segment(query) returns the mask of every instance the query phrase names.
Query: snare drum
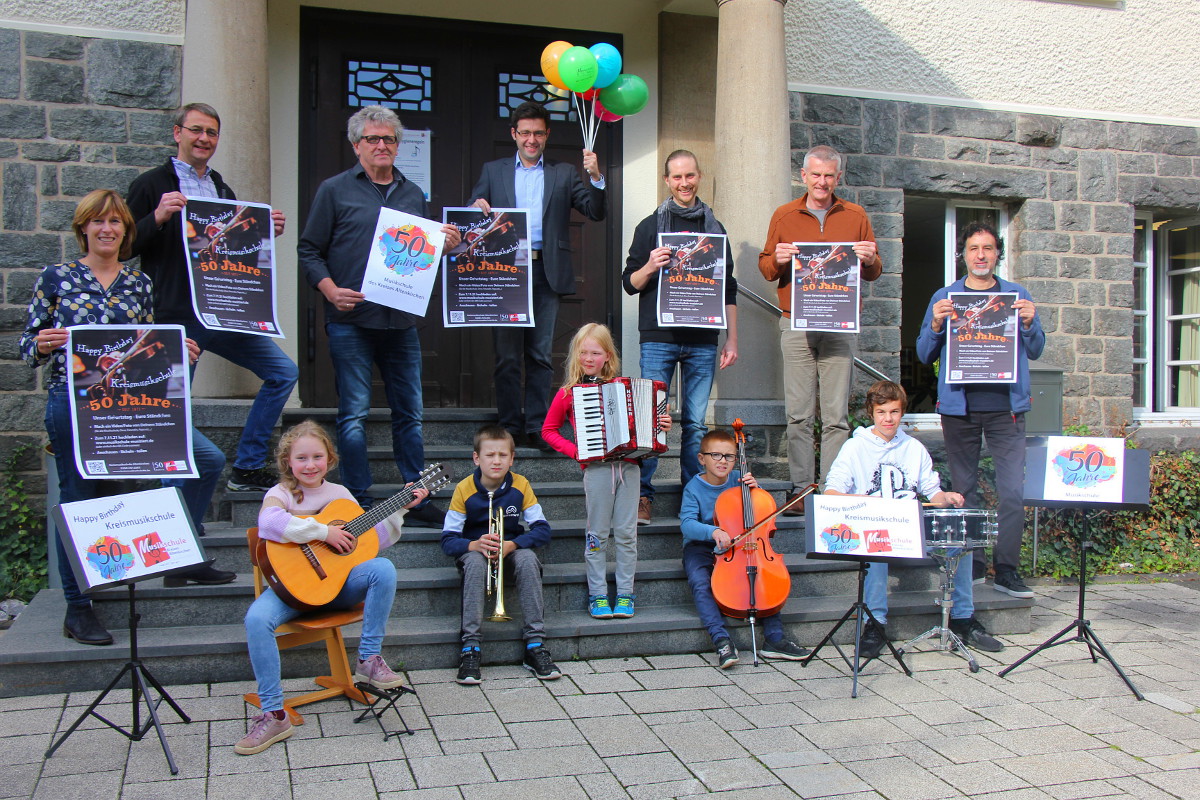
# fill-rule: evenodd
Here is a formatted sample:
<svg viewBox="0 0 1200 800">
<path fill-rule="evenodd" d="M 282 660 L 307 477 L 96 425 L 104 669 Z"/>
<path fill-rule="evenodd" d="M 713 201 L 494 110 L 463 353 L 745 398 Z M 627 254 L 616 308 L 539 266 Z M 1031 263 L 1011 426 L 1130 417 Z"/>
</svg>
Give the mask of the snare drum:
<svg viewBox="0 0 1200 800">
<path fill-rule="evenodd" d="M 925 510 L 926 528 L 925 543 L 927 547 L 946 547 L 981 548 L 994 543 L 998 530 L 997 518 L 995 511 L 980 509 L 934 508 Z"/>
</svg>

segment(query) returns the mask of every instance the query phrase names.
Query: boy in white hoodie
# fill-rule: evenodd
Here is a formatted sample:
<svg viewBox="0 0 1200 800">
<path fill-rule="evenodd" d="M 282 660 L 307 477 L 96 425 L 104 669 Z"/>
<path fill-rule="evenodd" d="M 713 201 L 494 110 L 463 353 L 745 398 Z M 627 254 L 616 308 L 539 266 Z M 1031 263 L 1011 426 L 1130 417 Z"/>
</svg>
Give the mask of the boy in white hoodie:
<svg viewBox="0 0 1200 800">
<path fill-rule="evenodd" d="M 915 498 L 923 494 L 933 505 L 962 507 L 964 500 L 962 494 L 941 491 L 939 477 L 933 468 L 932 459 L 923 445 L 899 428 L 907 403 L 906 392 L 900 385 L 890 381 L 878 381 L 868 389 L 865 408 L 874 423 L 870 428 L 857 428 L 852 438 L 841 448 L 827 476 L 824 493 L 834 495 L 863 495 L 890 498 Z M 996 653 L 1004 647 L 973 616 L 972 570 L 960 568 L 956 571 L 950 627 L 969 647 Z M 864 586 L 864 600 L 879 624 L 867 623 L 860 640 L 860 653 L 863 658 L 877 657 L 884 647 L 887 616 L 887 563 L 873 562 L 869 566 Z"/>
</svg>

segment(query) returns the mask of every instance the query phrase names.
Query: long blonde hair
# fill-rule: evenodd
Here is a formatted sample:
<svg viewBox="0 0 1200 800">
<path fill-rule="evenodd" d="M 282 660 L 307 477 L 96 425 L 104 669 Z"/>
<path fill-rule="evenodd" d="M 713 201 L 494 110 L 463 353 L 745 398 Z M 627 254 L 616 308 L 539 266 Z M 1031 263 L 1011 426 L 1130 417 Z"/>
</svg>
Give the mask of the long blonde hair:
<svg viewBox="0 0 1200 800">
<path fill-rule="evenodd" d="M 303 491 L 299 487 L 298 481 L 291 471 L 289 462 L 292 448 L 299 439 L 305 437 L 315 438 L 325 447 L 327 454 L 327 467 L 332 470 L 338 463 L 338 456 L 332 440 L 324 428 L 312 419 L 305 420 L 289 429 L 282 435 L 276 449 L 276 464 L 280 478 L 280 483 L 292 496 L 297 502 L 303 500 Z"/>
<path fill-rule="evenodd" d="M 562 387 L 565 392 L 585 378 L 580 359 L 580 355 L 584 341 L 588 339 L 594 340 L 606 354 L 607 359 L 598 378 L 604 381 L 612 380 L 620 374 L 620 361 L 611 332 L 607 326 L 597 323 L 587 323 L 580 328 L 572 338 L 565 366 L 565 379 Z"/>
</svg>

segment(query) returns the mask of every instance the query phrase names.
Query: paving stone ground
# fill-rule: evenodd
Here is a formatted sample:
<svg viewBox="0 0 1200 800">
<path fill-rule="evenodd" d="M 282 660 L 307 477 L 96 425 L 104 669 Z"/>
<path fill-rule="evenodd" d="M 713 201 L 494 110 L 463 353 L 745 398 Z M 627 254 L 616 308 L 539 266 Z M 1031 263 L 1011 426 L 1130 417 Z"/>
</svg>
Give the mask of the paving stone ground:
<svg viewBox="0 0 1200 800">
<path fill-rule="evenodd" d="M 48 745 L 78 717 L 95 692 L 0 699 L 0 797 L 45 800 L 226 800 L 361 800 L 365 798 L 550 800 L 711 796 L 737 800 L 800 798 L 927 800 L 954 798 L 1082 800 L 1086 798 L 1200 799 L 1200 584 L 1185 582 L 1100 584 L 1089 588 L 1087 611 L 1097 633 L 1148 699 L 1139 703 L 1107 662 L 1092 663 L 1085 645 L 1074 641 L 1044 652 L 1002 679 L 996 673 L 1067 624 L 1075 614 L 1074 589 L 1040 586 L 1030 634 L 1002 637 L 1007 649 L 996 657 L 980 654 L 981 673 L 971 674 L 960 659 L 933 652 L 910 655 L 911 679 L 889 662 L 869 664 L 853 700 L 848 669 L 831 649 L 809 668 L 784 661 L 717 671 L 709 654 L 560 663 L 564 678 L 542 685 L 518 667 L 487 667 L 480 687 L 459 687 L 449 670 L 410 671 L 407 677 L 419 695 L 405 697 L 401 709 L 416 735 L 386 741 L 371 720 L 359 725 L 344 699 L 305 707 L 306 722 L 290 740 L 254 757 L 237 756 L 230 745 L 243 735 L 250 714 L 239 696 L 253 687 L 241 682 L 167 687 L 194 721 L 184 725 L 163 705 L 167 736 L 181 771 L 171 777 L 156 737 L 133 743 L 89 718 L 50 760 L 43 757 Z M 128 723 L 128 692 L 118 692 L 103 709 L 112 720 Z"/>
</svg>

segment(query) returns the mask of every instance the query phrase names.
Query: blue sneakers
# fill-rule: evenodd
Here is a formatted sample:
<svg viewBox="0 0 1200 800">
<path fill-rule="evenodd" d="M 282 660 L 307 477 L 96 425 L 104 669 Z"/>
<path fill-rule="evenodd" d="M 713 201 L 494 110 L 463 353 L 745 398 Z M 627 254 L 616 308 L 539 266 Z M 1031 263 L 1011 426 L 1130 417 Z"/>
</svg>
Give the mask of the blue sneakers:
<svg viewBox="0 0 1200 800">
<path fill-rule="evenodd" d="M 591 596 L 589 599 L 589 612 L 592 618 L 597 619 L 611 619 L 614 615 L 607 596 Z"/>
<path fill-rule="evenodd" d="M 633 617 L 635 613 L 634 596 L 626 594 L 619 594 L 616 598 L 615 607 L 614 605 L 612 616 L 618 618 L 628 618 Z"/>
</svg>

